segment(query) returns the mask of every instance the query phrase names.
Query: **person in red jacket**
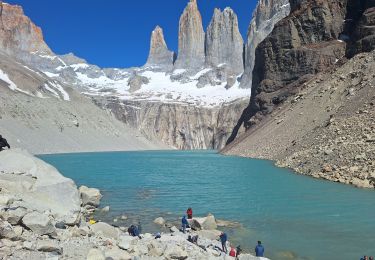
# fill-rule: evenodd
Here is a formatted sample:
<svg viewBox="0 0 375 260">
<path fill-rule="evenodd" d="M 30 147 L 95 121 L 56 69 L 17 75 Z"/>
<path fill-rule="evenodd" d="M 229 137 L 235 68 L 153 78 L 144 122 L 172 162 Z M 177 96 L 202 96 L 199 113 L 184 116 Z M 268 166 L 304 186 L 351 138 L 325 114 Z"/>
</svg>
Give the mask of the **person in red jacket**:
<svg viewBox="0 0 375 260">
<path fill-rule="evenodd" d="M 193 213 L 192 208 L 188 207 L 190 208 L 188 208 L 186 214 L 187 212 L 188 219 L 192 219 L 193 217 Z"/>
</svg>

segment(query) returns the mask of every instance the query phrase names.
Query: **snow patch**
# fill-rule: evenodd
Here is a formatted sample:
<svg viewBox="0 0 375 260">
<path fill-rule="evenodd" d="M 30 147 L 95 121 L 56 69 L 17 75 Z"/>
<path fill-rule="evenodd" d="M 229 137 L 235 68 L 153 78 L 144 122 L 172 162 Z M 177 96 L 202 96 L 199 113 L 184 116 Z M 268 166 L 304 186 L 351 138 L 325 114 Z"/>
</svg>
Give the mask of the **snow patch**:
<svg viewBox="0 0 375 260">
<path fill-rule="evenodd" d="M 9 76 L 4 72 L 0 69 L 0 80 L 4 81 L 4 82 L 9 86 L 7 87 L 13 91 L 17 91 L 25 94 L 31 96 L 35 96 L 33 95 L 27 91 L 25 91 L 19 88 L 18 87 L 12 80 L 10 80 Z"/>
</svg>

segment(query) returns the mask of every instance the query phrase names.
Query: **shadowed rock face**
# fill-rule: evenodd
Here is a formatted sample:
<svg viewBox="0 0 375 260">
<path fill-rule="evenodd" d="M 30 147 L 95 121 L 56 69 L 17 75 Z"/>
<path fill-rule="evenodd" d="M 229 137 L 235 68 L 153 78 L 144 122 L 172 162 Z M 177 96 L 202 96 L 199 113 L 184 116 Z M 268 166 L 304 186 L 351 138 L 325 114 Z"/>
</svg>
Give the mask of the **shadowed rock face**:
<svg viewBox="0 0 375 260">
<path fill-rule="evenodd" d="M 4 51 L 11 54 L 16 51 L 26 51 L 31 52 L 38 51 L 43 52 L 48 54 L 52 53 L 51 51 L 44 41 L 41 29 L 34 24 L 28 17 L 24 15 L 22 7 L 3 3 L 3 8 L 0 25 L 0 48 Z"/>
<path fill-rule="evenodd" d="M 353 11 L 348 12 L 345 29 L 343 35 L 343 39 L 348 40 L 348 44 L 347 55 L 349 57 L 353 57 L 355 54 L 363 52 L 368 52 L 372 51 L 375 47 L 375 0 L 349 0 L 348 2 L 347 9 Z"/>
<path fill-rule="evenodd" d="M 260 0 L 253 14 L 253 17 L 250 25 L 248 29 L 247 42 L 245 48 L 245 53 L 244 57 L 245 69 L 244 74 L 241 81 L 241 88 L 251 88 L 252 82 L 252 78 L 255 60 L 255 50 L 258 45 L 273 31 L 274 25 L 284 18 L 290 13 L 290 9 L 289 0 Z"/>
<path fill-rule="evenodd" d="M 294 0 L 290 2 L 291 6 L 291 11 L 290 15 L 279 22 L 274 28 L 271 34 L 257 47 L 256 52 L 255 65 L 253 73 L 252 90 L 252 94 L 249 107 L 244 111 L 229 140 L 228 143 L 232 142 L 236 136 L 239 129 L 242 124 L 246 124 L 248 127 L 273 110 L 274 106 L 293 93 L 294 89 L 310 78 L 311 76 L 327 69 L 336 63 L 338 59 L 344 56 L 346 48 L 345 43 L 338 41 L 340 35 L 344 28 L 344 22 L 346 15 L 347 1 L 343 0 Z"/>
<path fill-rule="evenodd" d="M 197 2 L 196 0 L 191 0 L 188 4 L 180 18 L 179 27 L 179 50 L 178 57 L 174 66 L 177 68 L 191 69 L 203 67 L 205 60 L 205 53 L 204 48 L 205 34 L 203 28 L 201 15 L 198 9 Z"/>
<path fill-rule="evenodd" d="M 237 16 L 232 9 L 226 8 L 222 13 L 219 9 L 215 9 L 212 19 L 207 29 L 205 47 L 206 45 L 206 64 L 210 66 L 217 66 L 225 63 L 237 75 L 243 72 L 243 40 L 239 30 Z"/>
<path fill-rule="evenodd" d="M 153 32 L 152 31 L 150 46 L 150 51 L 148 59 L 146 65 L 155 65 L 165 67 L 169 67 L 173 66 L 174 58 L 174 52 L 168 50 L 167 44 L 166 43 L 164 37 L 163 31 L 161 27 L 157 26 Z"/>
</svg>

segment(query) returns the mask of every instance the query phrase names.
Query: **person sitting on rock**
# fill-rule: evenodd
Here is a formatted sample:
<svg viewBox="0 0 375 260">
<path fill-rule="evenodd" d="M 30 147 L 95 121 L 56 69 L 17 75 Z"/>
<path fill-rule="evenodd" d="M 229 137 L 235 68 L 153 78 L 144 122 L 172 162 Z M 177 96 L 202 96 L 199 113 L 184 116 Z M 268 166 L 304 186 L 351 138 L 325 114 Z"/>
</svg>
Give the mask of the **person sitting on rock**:
<svg viewBox="0 0 375 260">
<path fill-rule="evenodd" d="M 236 258 L 238 258 L 242 251 L 242 249 L 240 245 L 238 247 L 237 245 L 236 252 Z"/>
<path fill-rule="evenodd" d="M 265 250 L 261 242 L 262 241 L 258 241 L 258 245 L 256 246 L 255 251 L 257 257 L 262 257 L 264 256 L 264 252 Z"/>
<path fill-rule="evenodd" d="M 189 235 L 188 237 L 188 241 L 192 243 L 197 245 L 198 244 L 198 240 L 199 236 L 198 235 L 194 236 Z"/>
<path fill-rule="evenodd" d="M 189 226 L 188 219 L 187 221 L 186 216 L 183 216 L 182 221 L 182 229 L 183 233 L 186 233 L 186 228 L 190 227 Z"/>
<path fill-rule="evenodd" d="M 187 212 L 188 219 L 192 219 L 193 217 L 193 212 L 191 207 L 188 208 L 186 214 Z"/>
<path fill-rule="evenodd" d="M 226 244 L 228 239 L 227 236 L 227 234 L 223 232 L 222 232 L 220 236 L 220 240 L 222 245 L 222 251 L 225 253 L 227 253 L 227 248 Z"/>
<path fill-rule="evenodd" d="M 6 147 L 9 149 L 10 149 L 10 145 L 8 144 L 7 140 L 0 135 L 0 151 L 3 151 L 3 148 Z"/>
</svg>

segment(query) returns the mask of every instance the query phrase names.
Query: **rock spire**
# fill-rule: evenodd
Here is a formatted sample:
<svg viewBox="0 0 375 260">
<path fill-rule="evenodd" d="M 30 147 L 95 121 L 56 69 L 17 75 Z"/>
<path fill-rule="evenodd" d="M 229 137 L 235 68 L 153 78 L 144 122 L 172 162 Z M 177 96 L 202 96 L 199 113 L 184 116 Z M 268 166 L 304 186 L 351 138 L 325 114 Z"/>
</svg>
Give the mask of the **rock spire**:
<svg viewBox="0 0 375 260">
<path fill-rule="evenodd" d="M 199 68 L 204 65 L 205 57 L 204 44 L 205 38 L 205 34 L 203 28 L 201 15 L 198 9 L 197 2 L 196 0 L 190 0 L 181 17 L 180 16 L 179 29 L 179 46 L 178 57 L 174 67 L 181 68 L 190 69 Z"/>
<path fill-rule="evenodd" d="M 224 63 L 235 73 L 239 74 L 243 72 L 243 39 L 239 31 L 238 20 L 237 16 L 231 8 L 227 7 L 222 13 L 220 9 L 215 9 L 212 19 L 207 29 L 205 45 L 206 55 L 206 64 L 210 66 L 217 66 Z"/>
<path fill-rule="evenodd" d="M 174 58 L 174 52 L 168 50 L 168 48 L 164 38 L 163 30 L 160 26 L 156 26 L 154 30 L 151 35 L 150 50 L 148 58 L 146 65 L 154 65 L 161 66 L 165 67 L 166 65 L 168 67 L 173 66 Z"/>
</svg>

